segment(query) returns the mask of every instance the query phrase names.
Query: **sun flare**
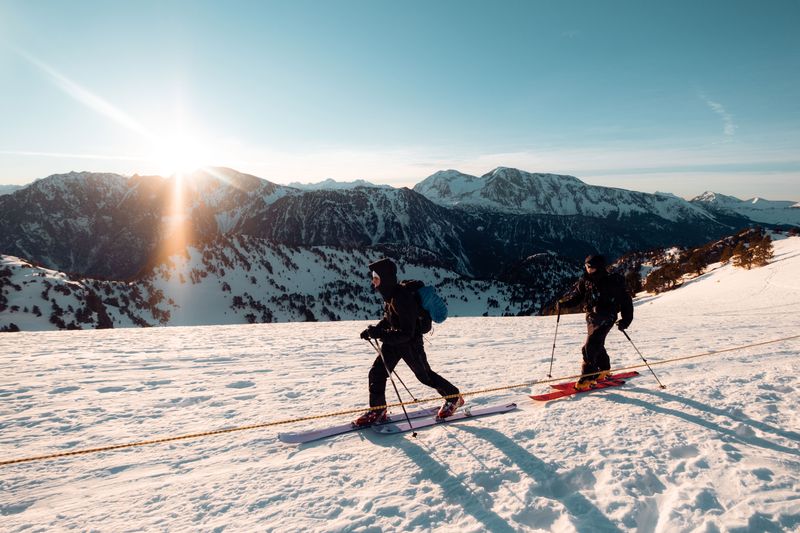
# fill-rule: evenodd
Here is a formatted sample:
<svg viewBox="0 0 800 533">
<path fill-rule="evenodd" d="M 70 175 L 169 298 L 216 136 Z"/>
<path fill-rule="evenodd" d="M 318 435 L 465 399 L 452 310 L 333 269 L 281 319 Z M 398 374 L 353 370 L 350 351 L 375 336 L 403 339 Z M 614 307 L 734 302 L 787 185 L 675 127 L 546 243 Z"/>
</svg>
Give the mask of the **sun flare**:
<svg viewBox="0 0 800 533">
<path fill-rule="evenodd" d="M 167 176 L 179 174 L 186 175 L 209 164 L 210 151 L 208 146 L 198 139 L 186 134 L 181 133 L 164 137 L 159 140 L 154 159 L 159 174 Z"/>
</svg>

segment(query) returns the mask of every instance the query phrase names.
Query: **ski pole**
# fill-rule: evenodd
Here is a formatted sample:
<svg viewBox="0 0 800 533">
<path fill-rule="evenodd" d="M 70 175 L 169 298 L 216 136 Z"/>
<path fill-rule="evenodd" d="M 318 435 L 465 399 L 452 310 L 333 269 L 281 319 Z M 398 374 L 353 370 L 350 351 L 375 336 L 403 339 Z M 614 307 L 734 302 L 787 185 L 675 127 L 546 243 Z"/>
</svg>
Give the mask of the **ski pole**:
<svg viewBox="0 0 800 533">
<path fill-rule="evenodd" d="M 393 379 L 384 358 L 382 351 L 377 344 L 377 340 L 373 345 L 371 338 L 369 341 L 372 346 L 377 348 L 376 349 L 385 369 L 388 377 L 392 384 L 397 396 L 399 402 L 408 423 L 413 432 L 412 437 L 417 438 L 417 432 L 413 430 L 413 425 L 403 403 L 398 389 Z"/>
<path fill-rule="evenodd" d="M 412 398 L 413 401 L 418 401 L 411 392 L 405 384 L 395 369 L 393 372 L 408 393 Z M 369 339 L 369 341 L 371 345 L 376 351 L 380 355 L 382 355 L 380 349 L 374 344 L 373 343 L 371 339 Z"/>
<path fill-rule="evenodd" d="M 547 375 L 548 379 L 552 377 L 552 369 L 554 358 L 554 351 L 555 351 L 558 327 L 560 320 L 560 305 L 556 307 L 558 312 L 557 319 L 554 337 L 553 345 L 551 354 L 550 369 Z"/>
<path fill-rule="evenodd" d="M 655 373 L 639 350 L 633 342 L 625 330 L 621 330 L 624 335 L 629 341 L 635 350 L 640 356 L 659 384 L 660 388 L 665 389 L 667 386 L 663 385 Z"/>
</svg>

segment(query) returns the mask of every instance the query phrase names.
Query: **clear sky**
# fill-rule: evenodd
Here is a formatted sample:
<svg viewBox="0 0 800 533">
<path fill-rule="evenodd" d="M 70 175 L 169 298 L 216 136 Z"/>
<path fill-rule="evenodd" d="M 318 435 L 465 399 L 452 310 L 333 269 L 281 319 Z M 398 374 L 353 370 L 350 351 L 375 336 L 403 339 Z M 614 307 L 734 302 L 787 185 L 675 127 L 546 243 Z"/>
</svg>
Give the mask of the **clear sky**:
<svg viewBox="0 0 800 533">
<path fill-rule="evenodd" d="M 0 0 L 0 184 L 21 184 L 55 173 L 79 170 L 137 173 L 164 173 L 206 164 L 232 167 L 276 182 L 365 179 L 378 183 L 412 186 L 437 170 L 452 168 L 479 176 L 498 166 L 575 175 L 588 183 L 690 197 L 707 190 L 748 198 L 800 200 L 800 4 L 797 0 L 743 1 L 670 0 L 388 1 L 92 1 Z"/>
</svg>

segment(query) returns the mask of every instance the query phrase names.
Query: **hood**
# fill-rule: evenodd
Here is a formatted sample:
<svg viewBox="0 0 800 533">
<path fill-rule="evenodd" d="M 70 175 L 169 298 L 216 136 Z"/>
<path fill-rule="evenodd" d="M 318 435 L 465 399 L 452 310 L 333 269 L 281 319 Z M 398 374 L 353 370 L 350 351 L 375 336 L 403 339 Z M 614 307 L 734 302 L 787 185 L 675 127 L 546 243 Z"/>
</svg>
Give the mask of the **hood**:
<svg viewBox="0 0 800 533">
<path fill-rule="evenodd" d="M 383 258 L 379 260 L 369 264 L 369 270 L 379 275 L 381 281 L 378 290 L 386 301 L 388 300 L 397 285 L 397 267 L 389 258 Z"/>
</svg>

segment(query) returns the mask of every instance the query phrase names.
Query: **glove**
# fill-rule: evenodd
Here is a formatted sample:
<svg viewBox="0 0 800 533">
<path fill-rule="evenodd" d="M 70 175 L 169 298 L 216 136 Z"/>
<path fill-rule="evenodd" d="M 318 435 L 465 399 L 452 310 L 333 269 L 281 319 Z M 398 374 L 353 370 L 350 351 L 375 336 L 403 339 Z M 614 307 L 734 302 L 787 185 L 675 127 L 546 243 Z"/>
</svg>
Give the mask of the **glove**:
<svg viewBox="0 0 800 533">
<path fill-rule="evenodd" d="M 368 340 L 371 338 L 379 339 L 381 335 L 381 329 L 375 326 L 370 326 L 363 330 L 360 335 L 360 338 L 364 340 Z"/>
<path fill-rule="evenodd" d="M 630 325 L 631 324 L 631 320 L 621 319 L 616 323 L 619 330 L 622 331 L 626 330 Z"/>
</svg>

